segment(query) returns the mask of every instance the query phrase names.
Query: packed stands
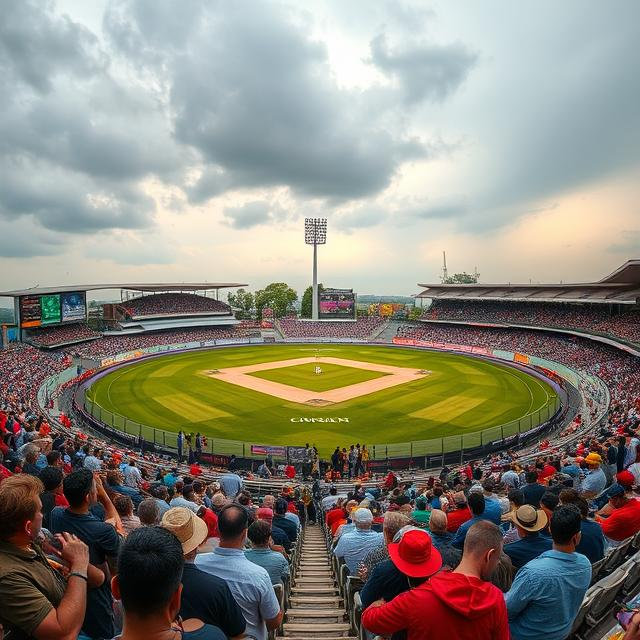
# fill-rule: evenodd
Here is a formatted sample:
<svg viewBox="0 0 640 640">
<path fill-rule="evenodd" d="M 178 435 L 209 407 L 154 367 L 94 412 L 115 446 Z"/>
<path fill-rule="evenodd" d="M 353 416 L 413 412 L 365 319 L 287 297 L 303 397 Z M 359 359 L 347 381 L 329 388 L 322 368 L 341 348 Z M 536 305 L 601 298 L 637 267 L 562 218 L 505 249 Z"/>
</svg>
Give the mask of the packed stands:
<svg viewBox="0 0 640 640">
<path fill-rule="evenodd" d="M 640 311 L 624 308 L 619 311 L 612 311 L 610 305 L 531 302 L 497 302 L 491 301 L 436 299 L 423 315 L 424 320 L 463 321 L 514 324 L 541 327 L 557 328 L 605 334 L 612 337 L 640 344 Z"/>
<path fill-rule="evenodd" d="M 354 321 L 340 321 L 336 322 L 326 321 L 307 321 L 294 318 L 282 318 L 276 323 L 280 331 L 285 338 L 292 339 L 325 338 L 347 339 L 368 340 L 385 326 L 385 319 L 380 317 L 361 317 Z"/>
<path fill-rule="evenodd" d="M 253 327 L 246 328 L 242 325 L 231 327 L 202 327 L 190 329 L 180 329 L 141 334 L 119 336 L 115 335 L 106 335 L 97 341 L 72 347 L 70 351 L 74 354 L 89 358 L 109 357 L 121 353 L 149 347 L 162 345 L 236 338 L 255 335 L 256 331 Z"/>
<path fill-rule="evenodd" d="M 132 319 L 156 316 L 168 316 L 210 313 L 230 314 L 231 310 L 228 304 L 215 299 L 188 293 L 154 293 L 154 294 L 131 299 L 121 303 L 121 305 Z"/>
<path fill-rule="evenodd" d="M 84 323 L 74 323 L 67 325 L 60 325 L 30 330 L 27 341 L 38 347 L 54 347 L 69 344 L 94 340 L 102 335 L 92 329 Z"/>
</svg>

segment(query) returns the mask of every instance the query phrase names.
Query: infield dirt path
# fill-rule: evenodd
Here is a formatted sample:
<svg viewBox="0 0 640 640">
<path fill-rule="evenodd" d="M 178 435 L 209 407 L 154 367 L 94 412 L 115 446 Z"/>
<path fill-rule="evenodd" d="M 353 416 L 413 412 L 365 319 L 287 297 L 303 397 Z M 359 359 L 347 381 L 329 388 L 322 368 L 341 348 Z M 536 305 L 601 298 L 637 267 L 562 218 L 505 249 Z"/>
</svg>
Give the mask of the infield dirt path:
<svg viewBox="0 0 640 640">
<path fill-rule="evenodd" d="M 210 377 L 219 379 L 225 382 L 277 397 L 287 401 L 302 404 L 320 400 L 326 403 L 335 403 L 349 400 L 425 377 L 429 374 L 419 369 L 393 366 L 332 357 L 306 357 L 274 362 L 220 369 L 215 373 L 206 373 Z M 249 375 L 256 372 L 307 364 L 324 364 L 322 363 L 338 365 L 389 374 L 380 378 L 350 385 L 323 392 L 311 391 L 267 380 Z"/>
</svg>

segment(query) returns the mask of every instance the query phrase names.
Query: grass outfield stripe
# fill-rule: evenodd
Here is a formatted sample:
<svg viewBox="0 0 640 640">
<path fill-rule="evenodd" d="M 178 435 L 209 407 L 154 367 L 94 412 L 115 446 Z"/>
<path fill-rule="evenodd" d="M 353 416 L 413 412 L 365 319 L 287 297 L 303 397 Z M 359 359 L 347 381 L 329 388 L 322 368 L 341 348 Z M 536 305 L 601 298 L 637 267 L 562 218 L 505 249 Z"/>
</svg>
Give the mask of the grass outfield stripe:
<svg viewBox="0 0 640 640">
<path fill-rule="evenodd" d="M 210 437 L 273 445 L 315 443 L 326 458 L 337 445 L 344 446 L 356 441 L 396 443 L 461 434 L 468 438 L 472 432 L 518 419 L 527 414 L 533 402 L 532 411 L 540 410 L 556 397 L 552 388 L 526 373 L 495 363 L 455 354 L 366 345 L 270 345 L 226 348 L 173 354 L 132 364 L 105 376 L 90 387 L 89 396 L 104 409 L 125 415 L 131 420 L 170 431 L 199 431 Z M 306 406 L 226 383 L 200 373 L 211 370 L 315 356 L 316 351 L 322 356 L 426 370 L 432 374 L 394 387 L 325 407 Z M 291 419 L 332 417 L 348 417 L 349 423 L 319 423 L 291 422 Z M 440 415 L 430 414 L 434 406 L 442 406 Z M 466 402 L 473 406 L 462 411 Z"/>
</svg>

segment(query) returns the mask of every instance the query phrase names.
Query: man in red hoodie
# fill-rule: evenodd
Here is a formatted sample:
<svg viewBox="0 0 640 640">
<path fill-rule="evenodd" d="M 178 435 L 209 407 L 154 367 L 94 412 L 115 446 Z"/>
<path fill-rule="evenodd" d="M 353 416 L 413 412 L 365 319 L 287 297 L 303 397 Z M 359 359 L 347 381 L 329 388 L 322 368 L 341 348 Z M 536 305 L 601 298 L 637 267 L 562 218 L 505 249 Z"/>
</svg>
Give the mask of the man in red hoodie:
<svg viewBox="0 0 640 640">
<path fill-rule="evenodd" d="M 499 561 L 502 549 L 502 535 L 498 527 L 489 521 L 479 521 L 470 528 L 465 539 L 462 561 L 453 572 L 440 572 L 417 588 L 401 594 L 388 603 L 377 601 L 365 610 L 362 616 L 362 625 L 372 633 L 386 636 L 406 629 L 408 640 L 432 640 L 455 636 L 456 640 L 509 640 L 509 628 L 506 608 L 502 592 L 486 580 L 491 576 Z"/>
</svg>

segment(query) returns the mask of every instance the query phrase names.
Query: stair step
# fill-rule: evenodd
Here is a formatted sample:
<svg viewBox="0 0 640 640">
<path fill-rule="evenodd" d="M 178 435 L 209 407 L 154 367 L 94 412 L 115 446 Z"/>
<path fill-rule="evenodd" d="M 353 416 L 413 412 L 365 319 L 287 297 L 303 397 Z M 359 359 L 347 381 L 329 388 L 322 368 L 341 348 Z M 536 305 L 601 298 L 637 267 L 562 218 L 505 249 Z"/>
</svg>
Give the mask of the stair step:
<svg viewBox="0 0 640 640">
<path fill-rule="evenodd" d="M 316 586 L 309 586 L 309 585 L 301 587 L 296 585 L 291 587 L 292 596 L 290 597 L 294 597 L 297 595 L 307 595 L 316 594 L 327 595 L 325 594 L 333 595 L 337 595 L 337 587 L 333 586 L 324 586 L 320 585 Z"/>
<path fill-rule="evenodd" d="M 291 608 L 286 611 L 287 622 L 292 622 L 299 619 L 303 619 L 308 622 L 312 620 L 320 622 L 325 622 L 332 621 L 338 623 L 344 621 L 344 609 L 340 608 L 326 609 L 296 608 Z"/>
<path fill-rule="evenodd" d="M 300 562 L 299 567 L 302 570 L 307 569 L 312 569 L 331 568 L 331 564 L 329 561 L 321 562 L 305 562 L 304 560 Z"/>
<path fill-rule="evenodd" d="M 326 605 L 331 608 L 340 606 L 343 600 L 340 596 L 336 595 L 322 596 L 297 596 L 293 595 L 289 597 L 291 605 L 302 609 L 306 607 L 310 608 L 321 605 Z"/>
<path fill-rule="evenodd" d="M 299 635 L 307 639 L 314 637 L 320 638 L 335 637 L 343 637 L 348 636 L 351 626 L 347 623 L 332 623 L 334 624 L 321 623 L 315 624 L 306 622 L 304 623 L 283 623 L 283 630 L 284 636 L 290 636 Z"/>
</svg>

